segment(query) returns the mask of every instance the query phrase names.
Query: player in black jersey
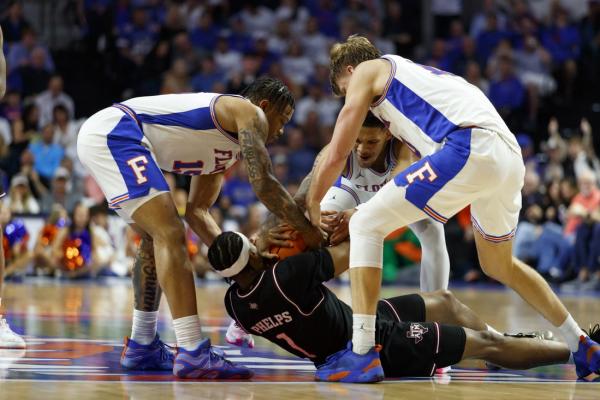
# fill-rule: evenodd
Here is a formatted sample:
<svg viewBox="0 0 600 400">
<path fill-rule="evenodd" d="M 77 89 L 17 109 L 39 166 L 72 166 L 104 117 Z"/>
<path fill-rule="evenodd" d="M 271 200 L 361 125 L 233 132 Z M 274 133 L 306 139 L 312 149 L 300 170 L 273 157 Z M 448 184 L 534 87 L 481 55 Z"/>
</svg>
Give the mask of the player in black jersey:
<svg viewBox="0 0 600 400">
<path fill-rule="evenodd" d="M 225 296 L 225 304 L 228 314 L 247 332 L 261 336 L 296 355 L 313 361 L 317 368 L 326 364 L 327 356 L 345 348 L 350 342 L 352 331 L 352 310 L 322 283 L 340 274 L 348 268 L 348 242 L 332 247 L 301 253 L 274 264 L 274 260 L 264 257 L 246 237 L 236 232 L 224 232 L 215 239 L 208 252 L 210 263 L 219 274 L 234 281 Z M 570 353 L 568 348 L 564 343 L 535 339 L 517 339 L 503 336 L 487 331 L 485 323 L 471 310 L 446 291 L 410 295 L 381 300 L 378 305 L 376 339 L 380 346 L 381 363 L 386 377 L 415 376 L 431 376 L 436 369 L 451 365 L 468 358 L 482 359 L 497 365 L 514 369 L 523 369 L 553 363 L 567 363 Z"/>
</svg>

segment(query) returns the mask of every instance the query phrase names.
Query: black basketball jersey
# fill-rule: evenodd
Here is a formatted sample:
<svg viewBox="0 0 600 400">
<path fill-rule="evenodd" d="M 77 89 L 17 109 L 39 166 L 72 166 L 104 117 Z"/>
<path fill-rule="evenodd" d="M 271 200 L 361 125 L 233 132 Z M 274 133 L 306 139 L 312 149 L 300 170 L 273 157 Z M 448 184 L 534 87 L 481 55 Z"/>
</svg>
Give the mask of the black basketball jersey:
<svg viewBox="0 0 600 400">
<path fill-rule="evenodd" d="M 271 269 L 262 272 L 253 288 L 248 293 L 242 293 L 238 285 L 233 283 L 226 294 L 225 305 L 230 316 L 249 333 L 261 336 L 300 357 L 309 359 L 317 365 L 323 364 L 326 357 L 344 348 L 352 334 L 352 312 L 350 307 L 341 301 L 328 289 L 322 283 L 334 277 L 334 266 L 329 252 L 323 249 L 303 253 L 286 259 L 278 263 Z"/>
</svg>

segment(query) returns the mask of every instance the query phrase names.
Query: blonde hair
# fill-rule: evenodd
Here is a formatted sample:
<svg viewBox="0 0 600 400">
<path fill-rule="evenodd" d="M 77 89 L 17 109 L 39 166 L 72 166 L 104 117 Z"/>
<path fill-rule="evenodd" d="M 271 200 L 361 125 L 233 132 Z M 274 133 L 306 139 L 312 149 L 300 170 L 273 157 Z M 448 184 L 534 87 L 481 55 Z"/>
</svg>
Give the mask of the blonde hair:
<svg viewBox="0 0 600 400">
<path fill-rule="evenodd" d="M 354 34 L 348 37 L 346 41 L 342 43 L 337 43 L 333 45 L 330 51 L 330 81 L 334 94 L 339 95 L 340 91 L 335 82 L 336 79 L 345 67 L 350 66 L 355 67 L 363 62 L 381 57 L 381 53 L 366 37 Z"/>
</svg>

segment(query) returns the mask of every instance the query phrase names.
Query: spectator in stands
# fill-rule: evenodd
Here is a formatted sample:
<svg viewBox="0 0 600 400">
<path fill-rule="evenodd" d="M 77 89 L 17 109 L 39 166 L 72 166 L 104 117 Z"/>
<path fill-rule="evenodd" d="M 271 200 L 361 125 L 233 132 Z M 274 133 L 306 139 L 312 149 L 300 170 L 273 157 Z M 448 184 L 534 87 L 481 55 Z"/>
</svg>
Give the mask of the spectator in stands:
<svg viewBox="0 0 600 400">
<path fill-rule="evenodd" d="M 64 92 L 64 85 L 63 78 L 59 75 L 55 75 L 50 78 L 48 85 L 49 88 L 36 97 L 35 102 L 39 110 L 40 114 L 39 126 L 41 127 L 52 121 L 54 108 L 61 103 L 68 111 L 70 119 L 74 118 L 75 109 L 73 100 L 68 94 Z"/>
<path fill-rule="evenodd" d="M 296 128 L 290 128 L 287 137 L 288 148 L 289 150 L 287 158 L 289 167 L 289 177 L 291 181 L 300 181 L 311 171 L 316 155 L 315 151 L 307 146 L 304 139 L 302 131 Z"/>
<path fill-rule="evenodd" d="M 117 258 L 117 252 L 112 238 L 109 232 L 108 215 L 108 211 L 105 205 L 104 204 L 94 206 L 89 209 L 90 219 L 90 226 L 95 242 L 96 261 L 99 268 L 98 274 L 104 276 L 116 276 L 117 274 L 113 271 L 112 267 Z"/>
<path fill-rule="evenodd" d="M 576 230 L 575 237 L 573 262 L 577 277 L 573 280 L 562 285 L 561 289 L 565 290 L 592 291 L 600 291 L 600 206 L 592 212 L 583 217 L 582 221 Z"/>
<path fill-rule="evenodd" d="M 18 90 L 22 93 L 23 97 L 27 97 L 31 95 L 36 95 L 44 91 L 47 87 L 52 73 L 46 68 L 46 59 L 47 53 L 43 48 L 38 46 L 32 50 L 30 62 L 17 68 L 13 73 L 16 77 L 12 80 L 13 90 Z"/>
<path fill-rule="evenodd" d="M 4 17 L 0 22 L 5 41 L 10 44 L 22 40 L 23 32 L 30 28 L 30 23 L 24 18 L 21 1 L 12 1 L 8 8 Z"/>
<path fill-rule="evenodd" d="M 239 17 L 243 23 L 247 31 L 256 34 L 261 33 L 268 34 L 271 32 L 273 25 L 274 15 L 270 8 L 261 5 L 261 1 L 255 0 L 247 0 L 243 3 L 244 5 L 242 10 L 239 14 Z"/>
<path fill-rule="evenodd" d="M 503 56 L 499 60 L 498 64 L 499 73 L 499 77 L 491 82 L 489 90 L 489 97 L 491 102 L 505 119 L 510 119 L 524 104 L 526 96 L 525 88 L 513 71 L 513 59 Z"/>
<path fill-rule="evenodd" d="M 17 174 L 12 178 L 9 192 L 4 206 L 10 209 L 13 214 L 37 214 L 40 212 L 40 208 L 35 198 L 31 192 L 28 179 L 25 175 L 21 175 Z"/>
<path fill-rule="evenodd" d="M 5 278 L 9 278 L 22 271 L 28 264 L 31 258 L 31 254 L 28 247 L 29 234 L 22 219 L 14 218 L 11 211 L 8 207 L 1 207 L 0 214 L 0 223 L 3 230 L 3 248 L 6 265 L 5 273 Z"/>
<path fill-rule="evenodd" d="M 34 30 L 30 28 L 24 28 L 22 31 L 22 37 L 21 41 L 11 44 L 6 60 L 7 64 L 8 72 L 30 63 L 32 52 L 37 48 L 42 48 L 46 54 L 45 61 L 45 67 L 50 72 L 54 72 L 54 62 L 47 48 L 40 43 Z"/>
<path fill-rule="evenodd" d="M 565 232 L 566 235 L 573 235 L 581 223 L 591 218 L 600 208 L 600 190 L 597 185 L 597 178 L 591 170 L 587 170 L 582 172 L 578 179 L 579 193 L 573 199 L 568 210 Z"/>
<path fill-rule="evenodd" d="M 192 86 L 190 80 L 187 63 L 184 59 L 180 58 L 173 62 L 171 67 L 164 75 L 162 86 L 160 91 L 162 94 L 183 93 L 192 91 Z"/>
<path fill-rule="evenodd" d="M 61 275 L 70 278 L 86 278 L 95 277 L 100 267 L 98 255 L 98 240 L 90 224 L 90 215 L 88 207 L 81 203 L 77 203 L 70 215 L 70 221 L 67 226 L 59 230 L 54 241 L 53 248 L 54 263 Z"/>
<path fill-rule="evenodd" d="M 291 41 L 287 54 L 282 59 L 282 65 L 287 75 L 293 83 L 300 86 L 304 86 L 308 81 L 309 77 L 314 73 L 314 66 L 312 61 L 307 55 L 303 53 L 300 41 L 295 39 Z"/>
<path fill-rule="evenodd" d="M 220 202 L 228 211 L 230 215 L 235 216 L 241 219 L 245 218 L 248 211 L 248 207 L 256 202 L 257 200 L 256 196 L 248 179 L 246 168 L 238 164 L 223 186 L 220 197 Z"/>
<path fill-rule="evenodd" d="M 225 34 L 220 34 L 217 40 L 216 49 L 213 55 L 218 69 L 224 72 L 225 75 L 228 79 L 234 72 L 240 72 L 242 56 L 240 52 L 229 48 L 229 40 Z"/>
<path fill-rule="evenodd" d="M 190 40 L 195 47 L 206 53 L 211 53 L 215 48 L 220 29 L 215 23 L 212 15 L 207 9 L 201 16 L 196 27 L 190 32 Z"/>
<path fill-rule="evenodd" d="M 73 160 L 78 160 L 77 153 L 77 137 L 79 129 L 84 121 L 84 119 L 76 120 L 71 119 L 67 108 L 63 104 L 59 104 L 54 107 L 52 123 L 54 128 L 53 141 L 56 144 L 60 145 L 64 150 L 65 156 L 66 156 Z"/>
<path fill-rule="evenodd" d="M 54 127 L 50 122 L 42 128 L 40 140 L 34 142 L 30 144 L 29 148 L 34 158 L 34 168 L 44 182 L 49 183 L 64 156 L 65 150 L 58 144 L 54 143 Z"/>
<path fill-rule="evenodd" d="M 218 69 L 212 56 L 207 56 L 202 59 L 201 64 L 200 72 L 193 76 L 191 80 L 191 86 L 194 92 L 212 92 L 214 85 L 225 79 L 224 72 Z"/>
<path fill-rule="evenodd" d="M 137 66 L 142 65 L 144 59 L 150 52 L 158 39 L 158 27 L 153 22 L 149 20 L 147 10 L 141 7 L 135 7 L 131 14 L 131 22 L 126 23 L 119 31 L 119 36 L 117 40 L 117 45 L 120 50 L 121 56 L 130 61 Z"/>
<path fill-rule="evenodd" d="M 51 210 L 54 204 L 61 204 L 68 212 L 72 212 L 76 205 L 80 201 L 81 196 L 72 192 L 69 184 L 70 174 L 64 167 L 58 167 L 50 184 L 50 190 L 45 190 L 42 194 L 41 207 L 42 213 L 49 213 Z"/>
<path fill-rule="evenodd" d="M 500 42 L 508 37 L 508 34 L 498 25 L 498 17 L 496 13 L 492 12 L 485 15 L 485 29 L 476 37 L 477 47 L 477 52 L 479 56 L 479 61 L 481 65 L 486 65 L 489 58 Z"/>
<path fill-rule="evenodd" d="M 59 231 L 66 226 L 68 216 L 66 210 L 57 203 L 52 208 L 42 228 L 38 233 L 33 253 L 33 262 L 37 275 L 47 275 L 52 274 L 57 267 L 55 264 L 56 260 L 53 254 L 54 242 Z"/>
<path fill-rule="evenodd" d="M 568 60 L 574 60 L 579 56 L 580 48 L 580 40 L 579 31 L 577 27 L 569 21 L 569 16 L 567 10 L 562 7 L 559 2 L 552 3 L 551 22 L 549 27 L 542 29 L 541 38 L 542 43 L 552 56 L 553 61 L 556 65 L 560 65 L 564 63 Z"/>
</svg>

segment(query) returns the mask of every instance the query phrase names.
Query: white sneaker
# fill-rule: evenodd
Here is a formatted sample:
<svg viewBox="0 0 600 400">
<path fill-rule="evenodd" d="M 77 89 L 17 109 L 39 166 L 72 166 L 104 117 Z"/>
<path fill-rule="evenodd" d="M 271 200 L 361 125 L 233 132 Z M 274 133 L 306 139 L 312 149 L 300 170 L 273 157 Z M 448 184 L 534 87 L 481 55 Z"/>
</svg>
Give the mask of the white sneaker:
<svg viewBox="0 0 600 400">
<path fill-rule="evenodd" d="M 6 320 L 0 317 L 0 348 L 17 349 L 24 349 L 26 346 L 24 339 L 11 330 Z"/>
<path fill-rule="evenodd" d="M 18 361 L 25 356 L 27 350 L 23 349 L 0 349 L 0 380 L 4 379 L 8 376 L 9 370 Z"/>
<path fill-rule="evenodd" d="M 232 320 L 227 330 L 225 337 L 226 341 L 230 344 L 235 345 L 241 347 L 254 348 L 254 341 L 253 336 L 240 327 L 236 322 Z"/>
</svg>

